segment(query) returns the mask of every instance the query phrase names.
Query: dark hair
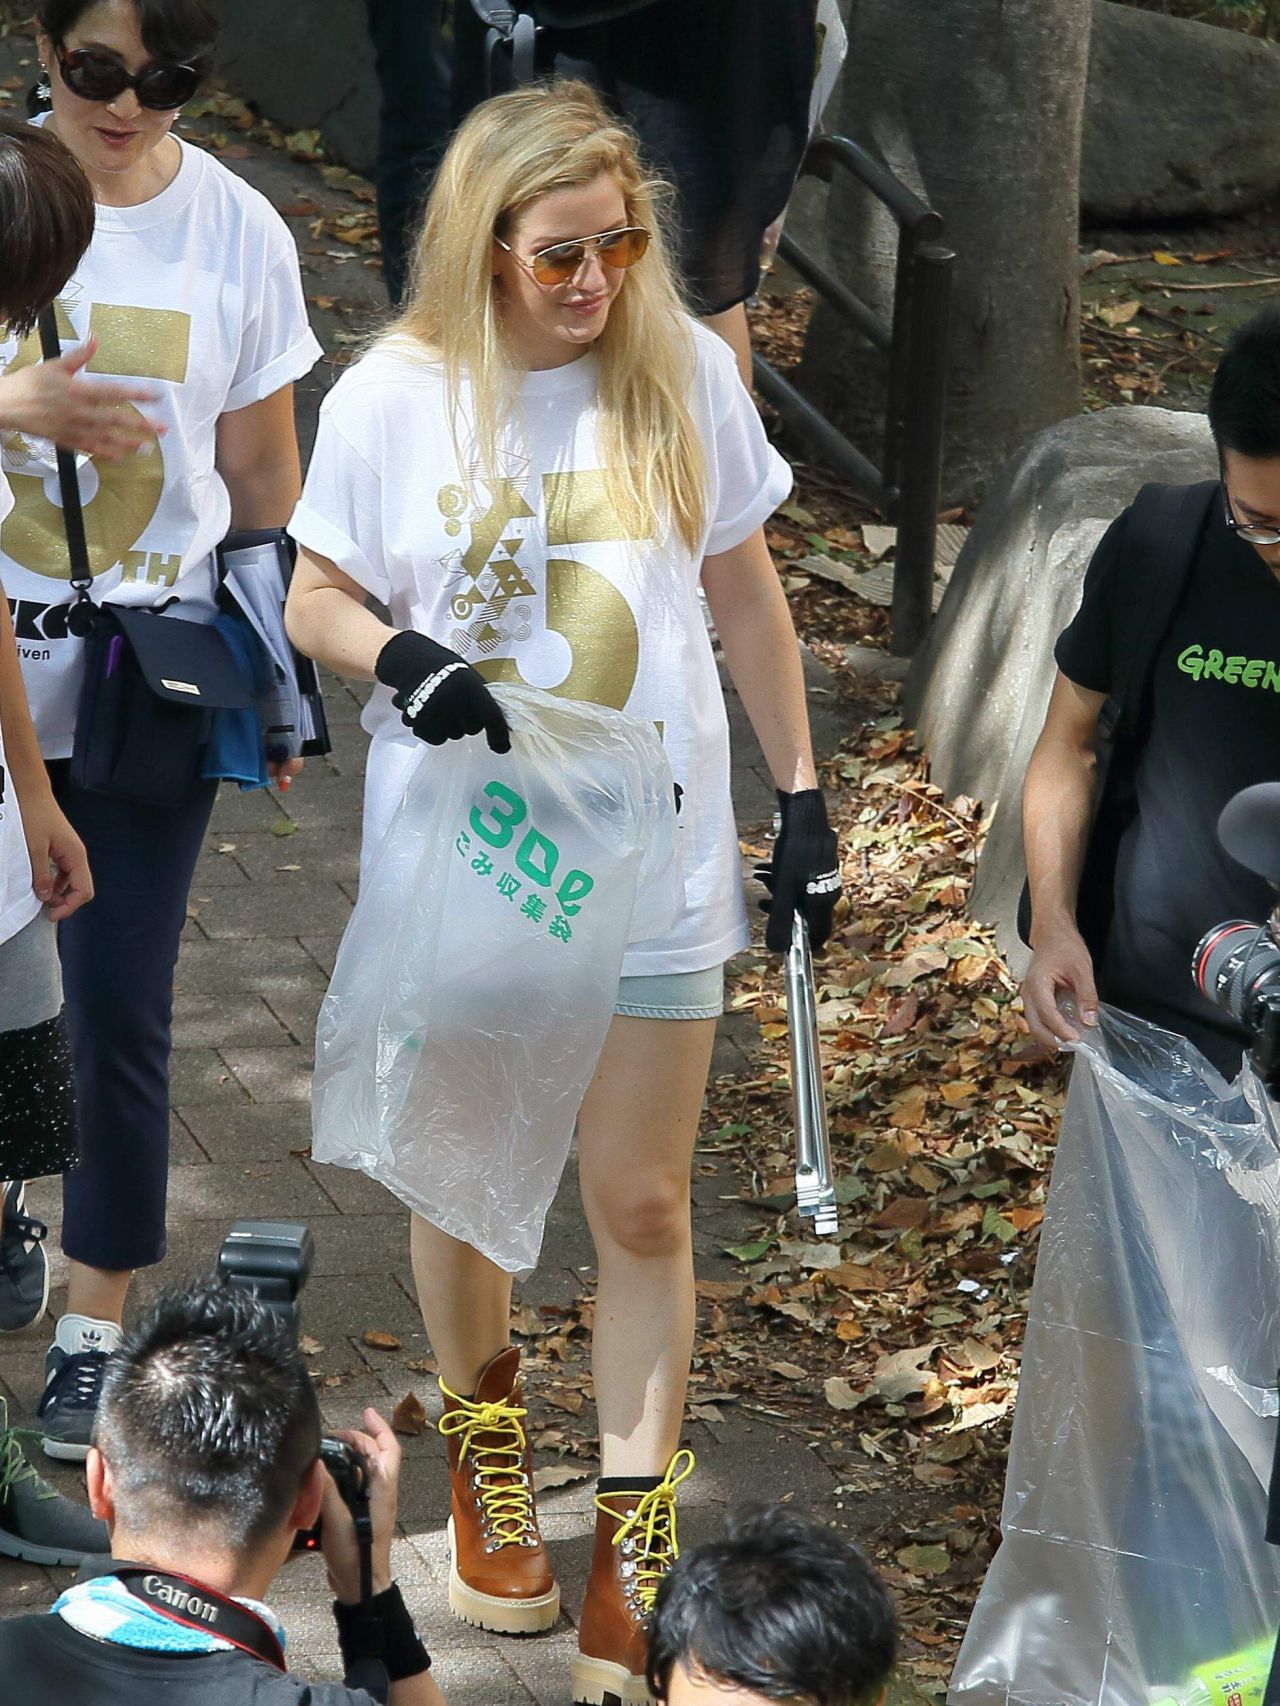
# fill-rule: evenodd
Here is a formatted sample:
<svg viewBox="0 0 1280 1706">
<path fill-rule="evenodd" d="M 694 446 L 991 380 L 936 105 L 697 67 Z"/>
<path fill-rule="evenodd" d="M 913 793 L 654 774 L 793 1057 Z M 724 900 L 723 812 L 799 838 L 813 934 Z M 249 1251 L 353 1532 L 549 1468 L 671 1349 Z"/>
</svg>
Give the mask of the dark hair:
<svg viewBox="0 0 1280 1706">
<path fill-rule="evenodd" d="M 215 1526 L 235 1549 L 251 1546 L 285 1521 L 305 1475 L 319 1454 L 320 1418 L 317 1400 L 303 1359 L 292 1337 L 266 1306 L 247 1293 L 212 1277 L 166 1291 L 133 1329 L 108 1364 L 94 1438 L 114 1473 L 117 1508 L 128 1527 L 134 1530 L 185 1521 Z"/>
<path fill-rule="evenodd" d="M 216 0 L 133 0 L 143 42 L 148 51 L 157 61 L 190 64 L 205 72 L 210 69 L 219 29 L 220 15 Z M 38 27 L 56 43 L 61 42 L 83 14 L 101 0 L 37 0 L 35 15 Z"/>
<path fill-rule="evenodd" d="M 1280 308 L 1268 306 L 1235 330 L 1219 363 L 1212 382 L 1208 405 L 1208 419 L 1220 453 L 1228 449 L 1251 458 L 1280 457 Z"/>
<path fill-rule="evenodd" d="M 39 313 L 61 292 L 93 236 L 95 202 L 88 181 L 72 155 L 53 135 L 16 119 L 0 117 L 0 322 L 21 337 L 31 330 Z"/>
<path fill-rule="evenodd" d="M 647 1681 L 657 1699 L 666 1699 L 673 1667 L 679 1662 L 688 1673 L 778 1701 L 803 1701 L 808 1706 L 869 1706 L 885 1685 L 896 1657 L 895 1613 L 886 1588 L 858 1547 L 786 1506 L 731 1514 L 725 1537 L 684 1552 L 658 1592 L 648 1654 Z"/>
</svg>

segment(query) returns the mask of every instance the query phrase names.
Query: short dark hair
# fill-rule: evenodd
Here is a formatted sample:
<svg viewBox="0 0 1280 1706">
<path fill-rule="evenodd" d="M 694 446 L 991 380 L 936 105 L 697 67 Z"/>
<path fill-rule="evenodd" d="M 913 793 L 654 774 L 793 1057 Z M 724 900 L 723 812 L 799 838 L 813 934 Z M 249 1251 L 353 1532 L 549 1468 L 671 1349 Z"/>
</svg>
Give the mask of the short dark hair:
<svg viewBox="0 0 1280 1706">
<path fill-rule="evenodd" d="M 51 133 L 12 118 L 0 117 L 0 320 L 12 333 L 23 337 L 66 284 L 93 236 L 94 204 L 90 184 L 72 155 Z"/>
<path fill-rule="evenodd" d="M 314 1389 L 294 1338 L 261 1301 L 211 1276 L 164 1292 L 128 1335 L 108 1364 L 94 1438 L 112 1470 L 118 1511 L 130 1529 L 173 1523 L 176 1518 L 217 1528 L 233 1548 L 250 1547 L 285 1521 L 307 1472 L 320 1453 L 320 1413 Z"/>
<path fill-rule="evenodd" d="M 214 0 L 133 0 L 143 42 L 150 54 L 158 61 L 190 64 L 206 73 L 211 67 L 220 24 L 219 8 Z M 38 0 L 35 9 L 37 25 L 56 43 L 62 41 L 84 13 L 100 0 Z"/>
<path fill-rule="evenodd" d="M 672 1671 L 677 1662 L 689 1673 L 777 1701 L 803 1701 L 808 1706 L 859 1706 L 874 1701 L 889 1677 L 896 1657 L 896 1619 L 888 1591 L 856 1545 L 783 1505 L 731 1514 L 724 1537 L 683 1553 L 658 1592 L 646 1671 L 649 1688 L 660 1701 L 667 1698 Z"/>
<path fill-rule="evenodd" d="M 1216 370 L 1210 390 L 1207 416 L 1220 453 L 1229 450 L 1251 458 L 1280 457 L 1280 307 L 1267 307 L 1235 330 Z"/>
</svg>

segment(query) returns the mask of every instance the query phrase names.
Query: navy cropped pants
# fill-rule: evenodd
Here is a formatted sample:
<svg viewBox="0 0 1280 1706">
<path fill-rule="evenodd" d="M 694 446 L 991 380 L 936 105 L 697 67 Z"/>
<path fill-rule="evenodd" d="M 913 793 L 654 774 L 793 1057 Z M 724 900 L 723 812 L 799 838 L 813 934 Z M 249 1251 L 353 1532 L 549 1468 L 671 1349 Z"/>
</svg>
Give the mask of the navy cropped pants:
<svg viewBox="0 0 1280 1706">
<path fill-rule="evenodd" d="M 59 943 L 81 1130 L 81 1163 L 64 1181 L 63 1249 L 70 1259 L 104 1270 L 122 1271 L 157 1263 L 164 1257 L 170 1116 L 169 1067 L 174 970 L 194 871 L 218 784 L 199 782 L 184 801 L 165 807 L 140 806 L 83 793 L 70 784 L 67 760 L 48 766 L 57 800 L 86 845 L 95 889 L 95 899 L 59 926 Z"/>
</svg>

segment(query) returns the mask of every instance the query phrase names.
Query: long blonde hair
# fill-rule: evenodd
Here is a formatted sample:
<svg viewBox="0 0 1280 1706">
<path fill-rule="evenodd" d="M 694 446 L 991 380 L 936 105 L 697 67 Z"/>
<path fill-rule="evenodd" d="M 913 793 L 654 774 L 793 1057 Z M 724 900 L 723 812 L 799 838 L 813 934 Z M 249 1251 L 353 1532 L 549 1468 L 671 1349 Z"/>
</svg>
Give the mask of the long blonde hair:
<svg viewBox="0 0 1280 1706">
<path fill-rule="evenodd" d="M 410 340 L 444 366 L 455 440 L 459 444 L 462 382 L 471 388 L 470 458 L 484 478 L 501 423 L 510 411 L 519 371 L 504 331 L 493 271 L 493 239 L 507 233 L 528 203 L 551 191 L 586 185 L 608 172 L 622 191 L 629 220 L 650 230 L 650 247 L 614 299 L 604 331 L 593 346 L 599 363 L 600 446 L 609 498 L 629 537 L 652 537 L 668 523 L 692 552 L 700 546 L 706 522 L 706 463 L 689 406 L 696 354 L 670 257 L 666 186 L 644 174 L 632 135 L 608 114 L 591 87 L 578 81 L 529 85 L 487 101 L 471 113 L 458 130 L 440 167 L 414 258 L 407 306 L 383 337 Z"/>
</svg>

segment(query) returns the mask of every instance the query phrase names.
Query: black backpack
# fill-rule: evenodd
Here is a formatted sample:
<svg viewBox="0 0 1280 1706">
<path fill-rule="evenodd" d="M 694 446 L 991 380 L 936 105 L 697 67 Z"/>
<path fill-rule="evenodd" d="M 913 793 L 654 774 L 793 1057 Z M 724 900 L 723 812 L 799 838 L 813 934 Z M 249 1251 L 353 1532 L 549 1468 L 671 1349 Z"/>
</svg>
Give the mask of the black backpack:
<svg viewBox="0 0 1280 1706">
<path fill-rule="evenodd" d="M 1141 488 L 1131 506 L 1121 561 L 1116 568 L 1123 595 L 1117 598 L 1110 642 L 1112 691 L 1099 716 L 1093 819 L 1078 891 L 1077 925 L 1096 966 L 1101 963 L 1112 920 L 1116 863 L 1120 842 L 1137 809 L 1134 785 L 1137 763 L 1148 733 L 1150 688 L 1156 657 L 1180 605 L 1220 483 L 1215 480 L 1184 486 L 1150 483 Z M 1029 885 L 1024 882 L 1018 906 L 1017 927 L 1021 940 L 1030 947 L 1032 912 Z"/>
</svg>

